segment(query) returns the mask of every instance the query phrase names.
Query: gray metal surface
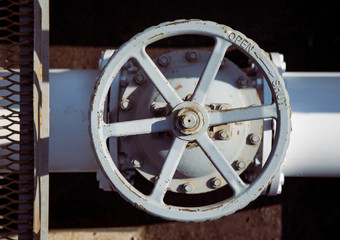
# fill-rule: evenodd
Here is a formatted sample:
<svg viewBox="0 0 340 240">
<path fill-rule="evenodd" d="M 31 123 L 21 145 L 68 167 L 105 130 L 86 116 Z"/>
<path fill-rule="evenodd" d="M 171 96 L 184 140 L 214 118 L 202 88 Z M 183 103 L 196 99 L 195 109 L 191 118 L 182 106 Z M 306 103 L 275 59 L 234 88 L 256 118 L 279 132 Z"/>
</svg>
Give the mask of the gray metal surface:
<svg viewBox="0 0 340 240">
<path fill-rule="evenodd" d="M 201 221 L 216 218 L 230 214 L 243 207 L 256 198 L 269 183 L 281 166 L 288 145 L 290 130 L 290 112 L 289 99 L 282 79 L 276 68 L 261 49 L 251 40 L 247 38 L 242 34 L 228 27 L 211 22 L 196 20 L 179 20 L 179 21 L 164 23 L 156 27 L 152 27 L 137 35 L 119 49 L 110 60 L 101 74 L 95 88 L 90 108 L 90 130 L 93 147 L 101 167 L 105 174 L 121 195 L 137 207 L 155 215 L 170 219 L 185 221 Z M 116 123 L 107 123 L 104 119 L 107 95 L 112 84 L 118 88 L 117 80 L 113 81 L 123 66 L 131 58 L 136 59 L 171 110 L 169 117 L 180 122 L 178 112 L 188 107 L 191 114 L 196 114 L 200 122 L 204 122 L 202 131 L 192 134 L 185 133 L 177 134 L 176 123 L 166 124 L 163 118 L 143 121 L 146 125 L 140 126 L 139 122 L 131 121 Z M 233 116 L 235 112 L 240 117 L 232 120 L 239 122 L 256 119 L 275 118 L 277 127 L 272 150 L 263 170 L 252 183 L 247 184 L 242 180 L 205 131 L 210 124 L 208 115 L 216 115 L 212 124 L 227 124 L 230 120 L 223 118 Z M 203 91 L 200 86 L 210 88 L 215 77 L 224 55 L 219 50 L 225 51 L 231 44 L 239 49 L 254 62 L 263 74 L 271 90 L 274 100 L 273 105 L 266 105 L 221 111 L 219 115 L 209 112 L 205 109 L 204 104 L 208 91 Z M 192 98 L 197 99 L 198 103 L 193 101 L 184 102 L 174 88 L 164 76 L 158 67 L 145 52 L 145 46 L 164 38 L 182 34 L 194 34 L 212 37 L 216 43 L 207 65 L 202 75 Z M 106 143 L 107 138 L 124 135 L 124 131 L 132 127 L 139 133 L 154 133 L 159 131 L 159 127 L 153 128 L 154 125 L 171 130 L 174 136 L 172 145 L 165 161 L 167 169 L 163 168 L 150 194 L 145 194 L 139 191 L 127 181 L 117 167 L 113 159 L 118 159 L 117 150 L 109 152 Z M 220 202 L 198 207 L 185 207 L 165 204 L 163 197 L 172 178 L 181 156 L 189 140 L 196 141 L 205 154 L 232 188 L 234 192 L 232 196 Z M 184 126 L 182 121 L 182 125 L 187 130 L 189 125 Z"/>
</svg>

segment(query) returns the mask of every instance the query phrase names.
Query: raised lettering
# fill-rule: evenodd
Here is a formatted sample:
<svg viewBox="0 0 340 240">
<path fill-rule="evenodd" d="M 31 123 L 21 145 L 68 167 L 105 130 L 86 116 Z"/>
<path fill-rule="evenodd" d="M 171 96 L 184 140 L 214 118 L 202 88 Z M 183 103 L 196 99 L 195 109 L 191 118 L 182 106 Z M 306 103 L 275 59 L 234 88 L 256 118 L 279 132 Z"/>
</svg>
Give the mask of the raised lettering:
<svg viewBox="0 0 340 240">
<path fill-rule="evenodd" d="M 247 49 L 246 48 L 249 44 L 249 43 L 246 39 L 242 39 L 244 40 L 240 43 L 240 45 L 243 49 Z"/>
<path fill-rule="evenodd" d="M 287 106 L 287 104 L 285 96 L 282 85 L 281 86 L 281 81 L 279 80 L 274 80 L 273 82 L 272 80 L 273 91 L 274 89 L 275 96 L 279 105 L 282 105 Z"/>
<path fill-rule="evenodd" d="M 235 33 L 231 32 L 228 37 L 230 41 L 231 39 L 233 41 L 235 39 L 236 35 Z"/>
<path fill-rule="evenodd" d="M 241 42 L 242 38 L 240 35 L 238 35 L 235 41 L 236 44 L 238 44 L 238 42 Z M 239 43 L 239 45 L 240 45 L 240 44 Z"/>
</svg>

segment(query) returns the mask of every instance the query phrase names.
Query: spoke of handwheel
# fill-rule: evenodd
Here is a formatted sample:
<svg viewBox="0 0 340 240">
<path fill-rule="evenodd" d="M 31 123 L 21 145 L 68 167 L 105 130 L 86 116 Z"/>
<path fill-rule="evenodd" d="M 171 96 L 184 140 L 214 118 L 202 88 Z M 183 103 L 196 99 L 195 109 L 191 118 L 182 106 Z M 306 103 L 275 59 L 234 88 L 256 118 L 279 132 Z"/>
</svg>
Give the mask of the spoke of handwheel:
<svg viewBox="0 0 340 240">
<path fill-rule="evenodd" d="M 208 113 L 210 121 L 209 120 L 209 125 L 211 126 L 218 125 L 235 122 L 239 122 L 259 119 L 270 118 L 277 118 L 277 109 L 275 104 L 270 104 L 272 105 L 252 106 L 245 108 L 238 108 L 219 111 L 211 111 Z"/>
<path fill-rule="evenodd" d="M 179 139 L 180 138 L 175 138 L 174 140 L 167 156 L 164 164 L 157 180 L 154 188 L 150 196 L 150 198 L 159 202 L 163 201 L 164 196 L 168 189 L 171 181 L 174 175 L 178 165 L 186 148 L 187 144 L 187 141 Z"/>
<path fill-rule="evenodd" d="M 205 134 L 200 137 L 197 141 L 203 151 L 206 155 L 211 161 L 233 190 L 235 195 L 236 195 L 242 192 L 247 186 L 239 176 L 235 170 L 233 168 L 226 158 L 216 146 L 212 140 L 211 140 L 207 134 Z"/>
<path fill-rule="evenodd" d="M 118 137 L 134 135 L 146 134 L 159 132 L 166 131 L 171 129 L 170 124 L 170 116 L 166 117 L 162 117 L 145 119 L 119 122 L 107 124 L 105 122 L 103 125 L 103 133 L 105 138 L 112 137 Z"/>
<path fill-rule="evenodd" d="M 145 51 L 145 49 L 143 49 L 135 56 L 134 56 L 140 65 L 151 80 L 158 91 L 169 105 L 173 108 L 183 101 L 177 93 L 176 91 L 171 85 L 153 61 Z"/>
<path fill-rule="evenodd" d="M 203 105 L 205 102 L 213 81 L 215 78 L 222 62 L 225 54 L 228 48 L 228 47 L 232 45 L 231 43 L 225 40 L 220 38 L 216 38 L 216 42 L 213 51 L 210 56 L 209 60 L 204 69 L 194 93 L 192 99 L 192 101 L 196 102 Z"/>
</svg>

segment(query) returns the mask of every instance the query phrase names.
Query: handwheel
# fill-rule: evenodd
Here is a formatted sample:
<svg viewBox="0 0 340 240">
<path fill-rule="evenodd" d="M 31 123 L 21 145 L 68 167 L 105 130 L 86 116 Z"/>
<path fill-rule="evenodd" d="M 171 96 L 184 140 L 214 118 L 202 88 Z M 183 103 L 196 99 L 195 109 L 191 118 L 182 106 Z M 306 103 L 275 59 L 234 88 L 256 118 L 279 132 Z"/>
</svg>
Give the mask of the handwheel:
<svg viewBox="0 0 340 240">
<path fill-rule="evenodd" d="M 208 21 L 194 20 L 179 20 L 172 22 L 168 22 L 149 28 L 135 36 L 117 50 L 111 58 L 99 77 L 93 96 L 90 109 L 90 132 L 94 151 L 101 169 L 114 188 L 128 201 L 137 207 L 156 216 L 179 221 L 201 221 L 214 219 L 231 214 L 240 209 L 259 196 L 270 183 L 282 164 L 289 141 L 291 128 L 289 99 L 283 79 L 264 51 L 250 39 L 229 27 Z M 239 50 L 253 62 L 269 87 L 273 103 L 265 104 L 258 99 L 240 105 L 232 104 L 226 108 L 213 108 L 220 103 L 214 103 L 214 92 L 219 91 L 215 79 L 226 60 L 225 55 L 230 46 Z M 132 59 L 138 63 L 143 73 L 148 79 L 149 85 L 140 90 L 139 98 L 140 106 L 144 106 L 148 92 L 152 88 L 162 102 L 163 114 L 156 114 L 152 117 L 141 114 L 135 119 L 122 120 L 122 117 L 109 122 L 104 119 L 110 88 L 120 86 L 116 77 L 126 62 Z M 168 139 L 171 143 L 162 161 L 155 160 L 159 174 L 148 174 L 141 169 L 141 174 L 153 184 L 150 192 L 146 193 L 135 187 L 122 173 L 117 163 L 120 144 L 109 150 L 107 140 L 131 137 L 138 137 L 141 146 L 156 133 L 167 133 Z M 225 126 L 238 123 L 255 124 L 242 128 L 246 130 L 252 128 L 260 133 L 252 140 L 247 131 L 242 139 L 243 148 L 236 154 L 245 151 L 250 152 L 253 158 L 259 148 L 263 129 L 263 119 L 272 119 L 275 123 L 272 149 L 260 173 L 250 182 L 240 176 L 253 160 L 233 162 L 232 148 L 226 150 L 210 132 L 215 126 Z M 187 174 L 194 179 L 198 178 L 195 174 L 189 175 L 192 168 L 191 161 L 198 161 L 197 168 L 200 164 L 199 158 L 205 158 L 201 165 L 210 166 L 214 171 L 204 172 L 208 167 L 202 167 L 201 177 L 210 178 L 212 172 L 223 178 L 213 184 L 217 186 L 226 184 L 233 192 L 216 202 L 196 206 L 170 204 L 163 200 L 170 190 L 186 196 L 190 199 L 194 186 L 185 180 L 173 187 L 176 181 L 175 175 Z M 146 51 L 147 46 L 162 39 L 180 35 L 199 35 L 212 38 L 215 43 L 212 52 L 194 51 L 186 53 L 182 51 L 171 53 L 154 61 L 149 56 Z M 202 73 L 197 77 L 197 86 L 191 88 L 191 94 L 182 93 L 165 72 L 169 59 L 173 59 L 183 55 L 188 61 L 187 66 L 196 61 L 198 56 L 207 60 L 201 62 Z M 251 81 L 244 76 L 236 80 L 220 80 L 232 91 L 240 91 L 246 87 L 252 88 Z M 235 64 L 228 62 L 230 79 L 243 74 Z M 189 150 L 192 146 L 203 154 L 192 159 L 182 160 Z M 130 106 L 128 102 L 122 102 L 115 100 L 116 110 L 123 107 L 126 111 Z M 187 160 L 189 168 L 185 173 L 178 173 L 178 166 Z M 241 94 L 255 96 L 256 89 L 245 91 Z M 206 184 L 196 193 L 208 192 Z M 145 80 L 141 78 L 135 78 L 136 86 Z M 219 140 L 226 139 L 225 133 L 220 131 Z M 117 91 L 116 99 L 123 94 Z M 136 158 L 135 165 L 141 164 Z M 149 169 L 152 163 L 147 161 Z M 149 147 L 148 152 L 155 150 Z"/>
</svg>

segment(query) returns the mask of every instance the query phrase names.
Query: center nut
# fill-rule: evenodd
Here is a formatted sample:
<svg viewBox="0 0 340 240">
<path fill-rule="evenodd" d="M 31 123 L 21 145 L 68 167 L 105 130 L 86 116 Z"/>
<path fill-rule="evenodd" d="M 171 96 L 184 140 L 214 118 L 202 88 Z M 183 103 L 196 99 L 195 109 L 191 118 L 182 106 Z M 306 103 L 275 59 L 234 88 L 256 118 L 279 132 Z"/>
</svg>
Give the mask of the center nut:
<svg viewBox="0 0 340 240">
<path fill-rule="evenodd" d="M 186 135 L 191 135 L 195 134 L 201 129 L 202 125 L 203 125 L 201 120 L 203 116 L 201 115 L 199 111 L 195 111 L 194 109 L 182 108 L 178 113 L 176 117 L 177 118 L 176 123 L 177 129 L 182 133 Z"/>
</svg>

